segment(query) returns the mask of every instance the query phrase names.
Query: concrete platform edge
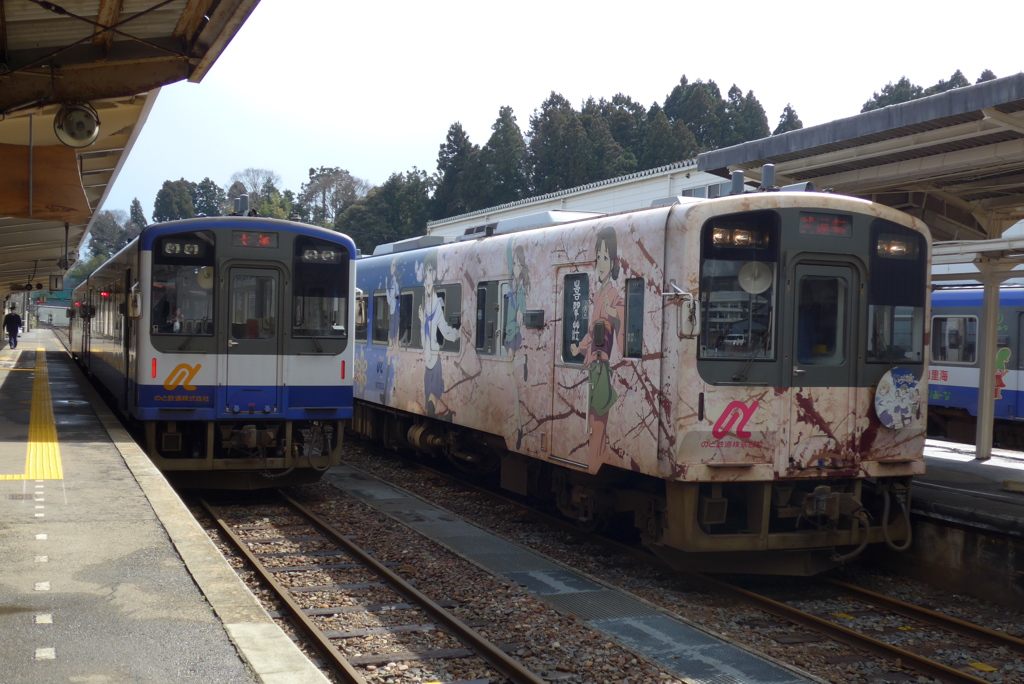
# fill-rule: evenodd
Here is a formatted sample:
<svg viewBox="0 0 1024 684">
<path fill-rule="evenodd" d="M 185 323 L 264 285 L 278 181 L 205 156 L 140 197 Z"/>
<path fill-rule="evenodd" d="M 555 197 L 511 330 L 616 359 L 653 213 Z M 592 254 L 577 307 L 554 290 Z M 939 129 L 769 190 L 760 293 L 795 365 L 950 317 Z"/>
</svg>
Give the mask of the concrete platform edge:
<svg viewBox="0 0 1024 684">
<path fill-rule="evenodd" d="M 328 680 L 273 620 L 223 557 L 157 468 L 131 438 L 78 368 L 72 363 L 80 384 L 114 445 L 142 490 L 196 584 L 218 617 L 240 656 L 248 665 L 260 682 L 267 684 L 325 684 Z"/>
</svg>

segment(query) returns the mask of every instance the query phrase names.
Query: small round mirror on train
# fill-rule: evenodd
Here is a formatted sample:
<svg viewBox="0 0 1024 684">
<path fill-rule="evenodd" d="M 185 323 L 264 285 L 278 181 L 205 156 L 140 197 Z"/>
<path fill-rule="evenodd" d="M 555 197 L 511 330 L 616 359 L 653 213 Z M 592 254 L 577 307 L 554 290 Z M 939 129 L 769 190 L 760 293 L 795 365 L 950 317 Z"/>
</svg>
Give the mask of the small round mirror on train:
<svg viewBox="0 0 1024 684">
<path fill-rule="evenodd" d="M 773 275 L 771 267 L 761 262 L 752 261 L 746 263 L 740 270 L 738 276 L 738 280 L 742 289 L 750 294 L 760 294 L 767 290 L 771 285 L 773 281 Z"/>
<path fill-rule="evenodd" d="M 205 266 L 200 268 L 196 276 L 196 283 L 202 288 L 207 290 L 211 288 L 213 284 L 213 270 L 210 266 Z"/>
</svg>

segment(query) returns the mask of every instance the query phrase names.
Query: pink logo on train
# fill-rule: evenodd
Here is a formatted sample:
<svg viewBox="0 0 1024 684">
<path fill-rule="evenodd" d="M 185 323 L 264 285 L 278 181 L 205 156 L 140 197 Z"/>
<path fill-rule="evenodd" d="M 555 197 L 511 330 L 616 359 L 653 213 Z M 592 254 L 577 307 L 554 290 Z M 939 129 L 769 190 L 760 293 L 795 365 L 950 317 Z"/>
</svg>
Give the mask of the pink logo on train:
<svg viewBox="0 0 1024 684">
<path fill-rule="evenodd" d="M 744 429 L 746 425 L 759 405 L 759 401 L 754 401 L 748 406 L 740 401 L 733 401 L 727 407 L 713 427 L 712 434 L 716 439 L 720 439 L 730 432 L 734 428 L 737 436 L 744 439 L 751 437 L 751 433 Z"/>
</svg>

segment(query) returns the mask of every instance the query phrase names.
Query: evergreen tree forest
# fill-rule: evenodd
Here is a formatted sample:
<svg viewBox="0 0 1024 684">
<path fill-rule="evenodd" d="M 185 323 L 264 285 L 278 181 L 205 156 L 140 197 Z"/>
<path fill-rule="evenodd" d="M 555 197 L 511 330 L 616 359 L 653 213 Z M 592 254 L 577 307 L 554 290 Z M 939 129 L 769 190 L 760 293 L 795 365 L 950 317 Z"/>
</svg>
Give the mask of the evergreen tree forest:
<svg viewBox="0 0 1024 684">
<path fill-rule="evenodd" d="M 247 194 L 250 214 L 302 221 L 348 233 L 364 253 L 371 253 L 376 245 L 424 234 L 427 222 L 692 159 L 699 153 L 801 129 L 803 125 L 792 104 L 787 104 L 774 127 L 754 93 L 734 84 L 724 93 L 713 80 L 690 82 L 685 74 L 662 101 L 645 105 L 620 92 L 609 99 L 589 98 L 578 107 L 554 91 L 522 122 L 509 107 L 501 107 L 484 144 L 474 142 L 459 121 L 452 123 L 438 149 L 437 165 L 433 174 L 417 168 L 393 174 L 378 187 L 340 167 L 310 167 L 308 180 L 296 191 L 281 188 L 281 176 L 271 169 L 248 168 L 234 173 L 224 189 L 207 177 L 197 183 L 184 179 L 166 181 L 153 202 L 152 221 L 233 214 L 235 199 Z M 926 88 L 914 84 L 904 77 L 879 89 L 863 106 L 862 113 L 971 84 L 959 70 L 948 79 Z M 139 199 L 133 201 L 130 214 L 115 211 L 96 224 L 89 245 L 92 255 L 107 253 L 116 246 L 108 234 L 120 228 L 135 232 L 145 219 Z M 975 83 L 996 78 L 987 69 Z"/>
</svg>

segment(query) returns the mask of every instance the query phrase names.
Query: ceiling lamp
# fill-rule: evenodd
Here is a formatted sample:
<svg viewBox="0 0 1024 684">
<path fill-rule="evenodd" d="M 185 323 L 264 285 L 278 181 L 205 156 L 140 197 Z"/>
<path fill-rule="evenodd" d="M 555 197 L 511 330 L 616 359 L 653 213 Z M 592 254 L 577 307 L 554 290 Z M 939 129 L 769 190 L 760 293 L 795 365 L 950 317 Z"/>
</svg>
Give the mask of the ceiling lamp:
<svg viewBox="0 0 1024 684">
<path fill-rule="evenodd" d="M 94 108 L 87 103 L 64 104 L 57 113 L 54 122 L 54 132 L 61 143 L 73 148 L 81 148 L 91 145 L 97 140 L 99 132 L 99 118 Z"/>
</svg>

